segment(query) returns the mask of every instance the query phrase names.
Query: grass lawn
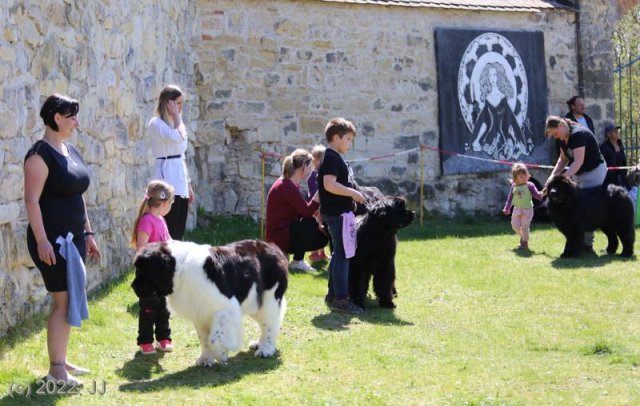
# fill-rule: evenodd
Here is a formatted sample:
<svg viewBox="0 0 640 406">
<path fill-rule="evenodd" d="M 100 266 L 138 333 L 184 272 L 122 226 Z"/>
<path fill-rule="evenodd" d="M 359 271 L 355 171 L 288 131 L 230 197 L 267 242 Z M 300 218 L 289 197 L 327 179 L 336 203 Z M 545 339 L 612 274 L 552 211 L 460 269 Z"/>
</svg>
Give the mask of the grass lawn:
<svg viewBox="0 0 640 406">
<path fill-rule="evenodd" d="M 194 329 L 186 320 L 171 318 L 175 351 L 165 355 L 142 356 L 136 353 L 137 301 L 130 287 L 131 272 L 96 294 L 90 302 L 90 319 L 72 333 L 68 359 L 92 370 L 82 395 L 36 395 L 37 381 L 45 375 L 47 363 L 44 317 L 31 319 L 0 342 L 0 404 L 23 404 L 25 399 L 15 392 L 12 399 L 4 393 L 20 390 L 19 384 L 31 385 L 31 402 L 35 404 L 271 404 L 485 404 L 640 404 L 640 279 L 637 260 L 606 256 L 559 260 L 564 240 L 558 232 L 547 225 L 534 225 L 530 243 L 532 254 L 525 255 L 513 249 L 518 242 L 507 221 L 463 219 L 452 222 L 427 218 L 423 229 L 416 225 L 401 232 L 397 260 L 399 297 L 396 311 L 381 310 L 370 300 L 368 311 L 359 317 L 330 313 L 322 301 L 326 291 L 326 267 L 318 275 L 292 274 L 287 295 L 289 307 L 280 337 L 277 357 L 257 360 L 247 349 L 231 357 L 228 364 L 208 369 L 194 366 L 200 349 Z M 243 218 L 215 218 L 212 227 L 192 233 L 190 239 L 217 244 L 258 235 L 258 225 Z M 245 342 L 256 337 L 257 327 L 247 319 Z M 604 249 L 605 235 L 596 232 L 596 249 Z M 99 392 L 106 382 L 105 395 L 87 393 L 96 381 Z"/>
</svg>

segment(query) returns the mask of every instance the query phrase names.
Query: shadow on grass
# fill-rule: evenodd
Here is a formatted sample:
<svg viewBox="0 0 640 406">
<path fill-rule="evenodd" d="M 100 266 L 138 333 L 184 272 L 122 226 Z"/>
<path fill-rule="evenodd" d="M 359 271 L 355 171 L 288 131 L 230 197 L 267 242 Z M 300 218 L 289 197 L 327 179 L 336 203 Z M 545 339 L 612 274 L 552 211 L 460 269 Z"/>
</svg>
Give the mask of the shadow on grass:
<svg viewBox="0 0 640 406">
<path fill-rule="evenodd" d="M 585 255 L 575 258 L 557 258 L 551 261 L 551 265 L 555 268 L 560 269 L 587 268 L 593 268 L 602 267 L 614 261 L 636 261 L 635 255 L 629 258 L 625 258 L 618 255 L 609 255 L 605 254 L 600 256 L 592 255 Z"/>
<path fill-rule="evenodd" d="M 354 318 L 366 323 L 373 324 L 404 326 L 414 326 L 413 322 L 403 320 L 396 317 L 393 309 L 386 309 L 378 307 L 376 302 L 368 298 L 365 304 L 366 308 L 365 312 L 357 315 L 327 311 L 329 312 L 317 316 L 312 319 L 312 324 L 316 327 L 325 330 L 338 331 L 347 330 L 349 325 Z"/>
<path fill-rule="evenodd" d="M 86 389 L 77 387 L 69 388 L 60 386 L 59 388 L 52 385 L 52 383 L 47 383 L 44 376 L 39 378 L 35 379 L 28 383 L 11 383 L 6 396 L 0 399 L 0 406 L 9 405 L 54 405 L 60 400 L 86 392 Z"/>
<path fill-rule="evenodd" d="M 439 239 L 449 237 L 454 237 L 460 239 L 502 235 L 514 235 L 507 217 L 498 217 L 486 215 L 479 215 L 475 216 L 467 215 L 459 215 L 453 218 L 433 217 L 425 217 L 422 227 L 417 219 L 412 225 L 398 231 L 398 236 L 400 240 L 420 240 Z M 546 229 L 553 228 L 552 224 L 536 223 L 536 229 Z"/>
<path fill-rule="evenodd" d="M 47 321 L 49 313 L 49 305 L 46 305 L 42 312 L 29 317 L 14 327 L 9 329 L 6 336 L 0 338 L 0 356 L 5 352 L 10 350 L 20 343 L 27 340 L 34 335 L 46 328 Z M 130 270 L 128 270 L 112 280 L 101 285 L 95 290 L 88 294 L 88 299 L 89 303 L 100 301 L 106 297 L 117 287 L 127 279 Z"/>
<path fill-rule="evenodd" d="M 277 352 L 273 358 L 255 358 L 252 351 L 244 351 L 229 359 L 228 365 L 216 365 L 210 368 L 192 366 L 180 372 L 166 375 L 154 380 L 136 381 L 120 385 L 119 390 L 123 392 L 142 392 L 157 391 L 178 386 L 186 386 L 190 388 L 209 387 L 223 385 L 236 381 L 247 375 L 267 373 L 278 368 L 282 362 Z M 133 368 L 132 364 L 138 361 L 134 359 L 123 366 L 122 371 Z M 153 360 L 150 360 L 147 365 L 153 367 Z M 136 375 L 130 371 L 124 373 Z"/>
<path fill-rule="evenodd" d="M 144 355 L 140 352 L 136 352 L 133 359 L 126 361 L 122 367 L 122 368 L 116 370 L 116 374 L 131 381 L 134 380 L 147 380 L 151 378 L 153 374 L 164 372 L 164 370 L 159 361 L 164 357 L 164 352 L 158 351 L 154 354 L 148 355 Z"/>
</svg>

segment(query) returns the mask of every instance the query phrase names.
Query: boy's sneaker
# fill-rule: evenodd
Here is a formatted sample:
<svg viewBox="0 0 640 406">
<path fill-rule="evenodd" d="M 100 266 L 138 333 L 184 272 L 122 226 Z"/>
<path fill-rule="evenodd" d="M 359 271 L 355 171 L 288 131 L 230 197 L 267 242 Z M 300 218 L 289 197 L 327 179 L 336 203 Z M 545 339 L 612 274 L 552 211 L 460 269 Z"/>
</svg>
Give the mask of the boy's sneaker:
<svg viewBox="0 0 640 406">
<path fill-rule="evenodd" d="M 528 241 L 522 240 L 521 240 L 518 248 L 521 250 L 527 250 L 529 249 L 528 245 Z"/>
<path fill-rule="evenodd" d="M 301 271 L 307 273 L 314 273 L 318 271 L 316 269 L 312 267 L 303 260 L 297 260 L 299 261 L 293 260 L 289 266 L 289 270 L 296 271 Z"/>
<path fill-rule="evenodd" d="M 359 314 L 365 311 L 364 309 L 354 303 L 349 299 L 342 299 L 340 300 L 334 300 L 330 307 L 332 311 L 347 313 L 352 314 Z"/>
<path fill-rule="evenodd" d="M 157 349 L 164 352 L 172 352 L 173 350 L 172 344 L 171 340 L 165 339 L 161 340 L 158 343 Z"/>
<path fill-rule="evenodd" d="M 143 355 L 149 355 L 154 354 L 156 353 L 156 349 L 154 347 L 152 343 L 147 343 L 145 344 L 141 344 L 139 345 L 140 351 Z"/>
<path fill-rule="evenodd" d="M 324 302 L 327 306 L 331 308 L 332 305 L 334 300 L 334 297 L 329 295 L 326 295 L 324 298 Z"/>
</svg>

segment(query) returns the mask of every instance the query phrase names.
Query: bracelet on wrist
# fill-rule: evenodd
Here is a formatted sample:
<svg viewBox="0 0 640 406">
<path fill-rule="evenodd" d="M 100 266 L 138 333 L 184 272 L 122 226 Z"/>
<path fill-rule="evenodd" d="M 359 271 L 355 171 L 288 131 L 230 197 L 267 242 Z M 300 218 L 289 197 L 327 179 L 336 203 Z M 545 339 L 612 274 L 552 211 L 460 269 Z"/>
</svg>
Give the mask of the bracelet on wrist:
<svg viewBox="0 0 640 406">
<path fill-rule="evenodd" d="M 85 231 L 84 234 L 85 236 L 89 236 L 89 235 L 93 236 L 95 233 L 91 231 Z"/>
</svg>

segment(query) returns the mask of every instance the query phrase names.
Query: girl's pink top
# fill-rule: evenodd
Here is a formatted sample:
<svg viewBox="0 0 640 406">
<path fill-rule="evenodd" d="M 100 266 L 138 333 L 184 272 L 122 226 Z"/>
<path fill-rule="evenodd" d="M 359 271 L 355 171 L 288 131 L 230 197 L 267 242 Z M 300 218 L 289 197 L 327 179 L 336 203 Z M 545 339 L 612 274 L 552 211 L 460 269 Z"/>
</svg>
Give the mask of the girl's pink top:
<svg viewBox="0 0 640 406">
<path fill-rule="evenodd" d="M 150 236 L 148 242 L 167 241 L 171 239 L 165 219 L 161 216 L 157 217 L 151 213 L 147 211 L 140 219 L 137 229 L 138 232 L 144 232 Z"/>
</svg>

